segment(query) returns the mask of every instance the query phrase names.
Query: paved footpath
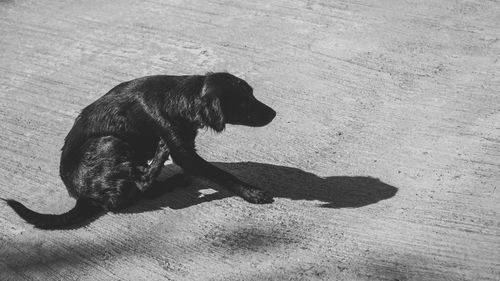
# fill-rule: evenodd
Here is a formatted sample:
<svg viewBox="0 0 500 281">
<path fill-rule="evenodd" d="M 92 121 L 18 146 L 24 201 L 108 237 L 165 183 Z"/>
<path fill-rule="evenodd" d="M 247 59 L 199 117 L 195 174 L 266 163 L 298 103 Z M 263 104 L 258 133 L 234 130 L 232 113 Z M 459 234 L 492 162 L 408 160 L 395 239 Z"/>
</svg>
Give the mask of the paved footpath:
<svg viewBox="0 0 500 281">
<path fill-rule="evenodd" d="M 274 193 L 276 200 L 272 205 L 252 205 L 225 192 L 216 192 L 209 183 L 199 180 L 155 200 L 141 202 L 124 213 L 104 215 L 87 226 L 76 230 L 40 231 L 26 224 L 9 208 L 0 202 L 0 280 L 396 280 L 500 280 L 500 3 L 496 1 L 330 1 L 326 0 L 196 1 L 92 1 L 0 0 L 0 196 L 17 199 L 39 212 L 63 213 L 74 205 L 58 176 L 60 148 L 79 111 L 118 83 L 149 74 L 200 74 L 210 71 L 229 71 L 247 80 L 254 88 L 257 97 L 277 110 L 279 116 L 266 128 L 229 127 L 221 136 L 209 131 L 201 133 L 197 145 L 202 156 L 246 181 Z M 163 171 L 163 178 L 177 171 L 171 164 Z"/>
</svg>

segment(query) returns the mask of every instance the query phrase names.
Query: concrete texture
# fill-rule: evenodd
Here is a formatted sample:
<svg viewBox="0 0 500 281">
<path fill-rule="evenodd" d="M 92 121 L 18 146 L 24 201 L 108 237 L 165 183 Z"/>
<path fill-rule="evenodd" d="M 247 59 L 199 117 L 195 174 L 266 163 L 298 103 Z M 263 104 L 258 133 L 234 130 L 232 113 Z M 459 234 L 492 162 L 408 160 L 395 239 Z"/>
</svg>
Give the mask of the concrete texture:
<svg viewBox="0 0 500 281">
<path fill-rule="evenodd" d="M 283 0 L 261 1 L 40 1 L 0 1 L 0 196 L 17 199 L 39 212 L 60 213 L 74 206 L 58 176 L 59 148 L 79 111 L 119 82 L 150 74 L 188 74 L 227 70 L 247 80 L 254 87 L 256 96 L 276 109 L 279 115 L 270 126 L 257 129 L 230 126 L 224 134 L 202 133 L 198 143 L 200 153 L 208 160 L 277 196 L 274 205 L 251 205 L 226 193 L 216 193 L 202 180 L 152 201 L 143 201 L 125 213 L 104 215 L 83 229 L 60 231 L 40 231 L 26 224 L 4 204 L 0 204 L 0 280 L 500 280 L 500 123 L 500 3 L 496 1 L 287 1 Z M 164 176 L 176 168 L 168 166 Z"/>
</svg>

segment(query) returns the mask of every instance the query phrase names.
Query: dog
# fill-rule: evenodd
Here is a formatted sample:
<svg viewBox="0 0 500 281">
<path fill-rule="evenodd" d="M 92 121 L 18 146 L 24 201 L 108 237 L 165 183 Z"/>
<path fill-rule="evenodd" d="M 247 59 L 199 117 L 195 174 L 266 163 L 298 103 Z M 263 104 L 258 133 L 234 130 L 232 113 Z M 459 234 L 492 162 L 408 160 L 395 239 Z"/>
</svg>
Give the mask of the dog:
<svg viewBox="0 0 500 281">
<path fill-rule="evenodd" d="M 63 214 L 40 214 L 29 209 L 15 200 L 6 200 L 8 204 L 23 219 L 38 228 L 45 229 L 59 229 L 74 226 L 101 212 L 118 211 L 130 206 L 149 190 L 169 157 L 189 176 L 203 177 L 238 195 L 248 202 L 257 204 L 272 203 L 274 199 L 267 192 L 243 182 L 234 176 L 210 164 L 196 153 L 195 140 L 199 129 L 207 128 L 219 133 L 225 129 L 226 124 L 260 127 L 268 124 L 277 116 L 275 111 L 254 97 L 252 87 L 245 81 L 229 73 L 221 72 L 202 75 L 180 76 L 159 75 L 143 77 L 119 84 L 99 99 L 82 110 L 65 139 L 60 162 L 60 175 L 71 197 L 76 199 L 76 207 Z"/>
</svg>

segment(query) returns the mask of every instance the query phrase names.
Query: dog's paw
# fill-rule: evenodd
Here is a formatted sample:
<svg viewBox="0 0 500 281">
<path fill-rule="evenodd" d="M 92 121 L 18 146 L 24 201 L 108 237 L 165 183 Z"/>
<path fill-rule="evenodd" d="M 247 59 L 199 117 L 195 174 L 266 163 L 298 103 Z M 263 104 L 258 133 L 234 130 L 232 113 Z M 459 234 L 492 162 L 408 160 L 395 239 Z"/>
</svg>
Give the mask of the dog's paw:
<svg viewBox="0 0 500 281">
<path fill-rule="evenodd" d="M 169 150 L 169 148 L 166 142 L 162 139 L 161 138 L 158 144 L 159 149 L 167 151 Z"/>
<path fill-rule="evenodd" d="M 243 192 L 242 197 L 248 202 L 255 204 L 266 204 L 273 203 L 274 201 L 273 197 L 266 192 L 262 190 L 256 188 L 252 188 L 248 187 Z"/>
<path fill-rule="evenodd" d="M 164 140 L 162 139 L 161 138 L 156 149 L 155 155 L 158 156 L 158 155 L 162 155 L 164 158 L 164 155 L 169 155 L 170 150 L 168 146 Z"/>
</svg>

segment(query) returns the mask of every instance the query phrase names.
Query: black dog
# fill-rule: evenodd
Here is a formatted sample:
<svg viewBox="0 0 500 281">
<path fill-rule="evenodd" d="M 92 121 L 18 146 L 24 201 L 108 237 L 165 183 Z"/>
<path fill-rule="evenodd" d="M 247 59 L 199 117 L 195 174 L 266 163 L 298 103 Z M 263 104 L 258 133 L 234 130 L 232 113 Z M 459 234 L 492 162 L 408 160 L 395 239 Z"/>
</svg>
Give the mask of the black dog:
<svg viewBox="0 0 500 281">
<path fill-rule="evenodd" d="M 40 214 L 30 210 L 17 201 L 7 199 L 7 203 L 24 219 L 39 228 L 51 229 L 62 228 L 77 224 L 102 211 L 117 211 L 130 205 L 151 187 L 165 162 L 169 157 L 189 175 L 204 177 L 226 188 L 252 203 L 269 203 L 274 200 L 262 190 L 252 187 L 226 172 L 208 163 L 195 152 L 195 138 L 199 128 L 210 128 L 217 132 L 222 132 L 226 124 L 236 124 L 257 127 L 270 123 L 276 114 L 274 110 L 257 100 L 253 95 L 253 90 L 245 81 L 227 73 L 210 73 L 204 76 L 151 76 L 141 78 L 120 84 L 95 102 L 85 108 L 77 118 L 73 127 L 67 136 L 62 151 L 60 166 L 60 175 L 71 196 L 77 199 L 76 206 L 66 213 L 58 215 Z"/>
</svg>

